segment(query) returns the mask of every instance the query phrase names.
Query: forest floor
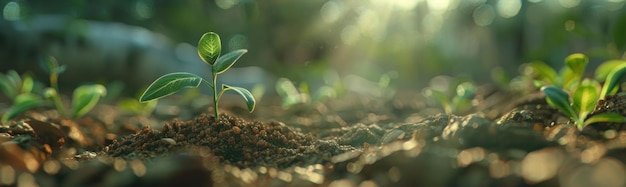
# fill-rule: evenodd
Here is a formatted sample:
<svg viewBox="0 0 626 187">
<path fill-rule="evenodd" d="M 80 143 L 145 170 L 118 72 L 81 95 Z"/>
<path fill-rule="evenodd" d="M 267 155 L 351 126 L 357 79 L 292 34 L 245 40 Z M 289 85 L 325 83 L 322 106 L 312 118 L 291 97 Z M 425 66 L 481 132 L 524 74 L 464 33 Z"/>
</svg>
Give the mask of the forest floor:
<svg viewBox="0 0 626 187">
<path fill-rule="evenodd" d="M 5 126 L 0 127 L 0 185 L 17 186 L 36 184 L 40 186 L 325 186 L 431 186 L 626 186 L 626 125 L 598 123 L 581 130 L 567 124 L 568 120 L 546 104 L 544 96 L 539 93 L 518 97 L 483 86 L 475 102 L 475 111 L 464 114 L 445 114 L 439 109 L 428 104 L 417 92 L 400 91 L 391 100 L 356 95 L 349 95 L 319 103 L 293 106 L 287 109 L 280 106 L 280 98 L 263 98 L 253 113 L 249 113 L 239 99 L 226 97 L 220 104 L 220 116 L 215 118 L 210 104 L 196 101 L 180 102 L 176 96 L 163 98 L 152 115 L 144 116 L 125 113 L 112 105 L 100 104 L 86 116 L 76 119 L 61 118 L 55 110 L 41 108 L 27 112 Z M 626 115 L 626 97 L 613 96 L 600 103 L 596 111 L 615 111 Z"/>
</svg>

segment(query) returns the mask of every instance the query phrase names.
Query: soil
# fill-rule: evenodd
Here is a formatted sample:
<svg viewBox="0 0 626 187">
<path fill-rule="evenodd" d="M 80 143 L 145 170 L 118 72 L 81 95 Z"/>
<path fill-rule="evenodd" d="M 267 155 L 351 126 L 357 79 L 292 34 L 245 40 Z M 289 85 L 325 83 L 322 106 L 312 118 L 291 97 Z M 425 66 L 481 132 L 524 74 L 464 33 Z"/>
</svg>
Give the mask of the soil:
<svg viewBox="0 0 626 187">
<path fill-rule="evenodd" d="M 53 110 L 41 108 L 26 113 L 0 128 L 0 185 L 9 186 L 259 186 L 356 186 L 364 187 L 385 186 L 626 186 L 626 126 L 621 123 L 596 123 L 580 131 L 556 110 L 547 105 L 543 95 L 539 93 L 517 96 L 488 87 L 483 87 L 476 101 L 475 110 L 464 114 L 444 114 L 414 92 L 400 92 L 391 100 L 358 95 L 351 95 L 318 103 L 281 108 L 279 98 L 264 98 L 254 113 L 249 114 L 239 100 L 225 98 L 221 105 L 219 118 L 215 118 L 209 105 L 198 106 L 192 102 L 180 102 L 176 96 L 165 98 L 152 116 L 146 116 L 124 113 L 114 106 L 100 104 L 88 115 L 75 120 L 61 117 Z M 626 96 L 611 96 L 601 102 L 593 114 L 608 111 L 626 114 Z"/>
</svg>

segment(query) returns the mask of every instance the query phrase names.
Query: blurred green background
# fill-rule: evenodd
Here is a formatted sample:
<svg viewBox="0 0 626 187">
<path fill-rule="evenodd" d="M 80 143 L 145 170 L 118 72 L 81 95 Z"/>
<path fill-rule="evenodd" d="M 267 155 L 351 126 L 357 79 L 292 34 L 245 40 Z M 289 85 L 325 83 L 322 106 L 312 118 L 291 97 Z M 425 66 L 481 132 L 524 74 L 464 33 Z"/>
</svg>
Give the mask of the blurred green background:
<svg viewBox="0 0 626 187">
<path fill-rule="evenodd" d="M 428 85 L 429 80 L 437 75 L 466 76 L 482 83 L 491 81 L 490 74 L 492 69 L 499 67 L 512 76 L 517 75 L 519 64 L 540 59 L 555 67 L 560 67 L 565 56 L 580 51 L 591 58 L 591 67 L 606 59 L 625 58 L 626 13 L 624 0 L 208 0 L 138 0 L 116 1 L 92 0 L 1 0 L 2 14 L 0 25 L 0 70 L 39 71 L 37 63 L 42 56 L 54 55 L 61 64 L 68 64 L 68 70 L 61 78 L 61 83 L 76 84 L 84 81 L 121 80 L 134 89 L 147 85 L 158 76 L 175 71 L 202 73 L 207 66 L 201 63 L 194 49 L 203 32 L 213 31 L 221 35 L 225 51 L 246 47 L 250 51 L 235 65 L 240 70 L 231 72 L 221 80 L 238 82 L 248 87 L 261 83 L 271 89 L 279 77 L 285 77 L 297 82 L 307 82 L 313 91 L 321 86 L 341 82 L 350 90 L 368 93 L 367 83 L 377 84 L 383 82 L 397 89 L 418 90 Z"/>
</svg>

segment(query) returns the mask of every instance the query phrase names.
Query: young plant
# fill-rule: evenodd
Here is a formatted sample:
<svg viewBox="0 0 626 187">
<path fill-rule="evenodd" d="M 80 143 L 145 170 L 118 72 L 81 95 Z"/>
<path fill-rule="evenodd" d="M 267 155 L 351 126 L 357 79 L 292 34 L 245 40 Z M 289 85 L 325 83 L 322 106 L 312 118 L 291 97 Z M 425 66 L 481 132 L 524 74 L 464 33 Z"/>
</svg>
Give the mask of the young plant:
<svg viewBox="0 0 626 187">
<path fill-rule="evenodd" d="M 587 59 L 582 53 L 575 56 L 571 56 L 566 59 L 566 63 L 571 60 L 581 63 L 569 63 L 568 66 L 571 70 L 573 78 L 569 79 L 571 86 L 562 87 L 554 85 L 543 86 L 541 90 L 546 96 L 546 100 L 551 106 L 556 108 L 564 114 L 572 119 L 580 130 L 590 124 L 598 122 L 626 122 L 626 119 L 621 114 L 615 113 L 602 113 L 588 116 L 594 111 L 599 100 L 604 99 L 607 95 L 616 94 L 619 79 L 623 76 L 626 71 L 626 62 L 620 63 L 613 63 L 599 67 L 596 72 L 598 76 L 595 78 L 600 78 L 605 77 L 604 85 L 600 87 L 600 83 L 597 80 L 585 78 L 581 82 L 576 79 L 580 75 L 582 78 Z M 569 64 L 575 64 L 574 66 Z"/>
<path fill-rule="evenodd" d="M 562 88 L 569 91 L 573 91 L 576 87 L 582 80 L 585 69 L 589 61 L 587 57 L 583 54 L 579 53 L 575 53 L 568 56 L 565 60 L 565 65 L 557 74 L 557 71 L 546 64 L 542 62 L 538 61 L 529 63 L 526 67 L 526 71 L 530 71 L 534 73 L 536 77 L 534 84 L 538 87 L 549 85 L 554 85 Z"/>
<path fill-rule="evenodd" d="M 286 78 L 279 78 L 276 83 L 276 88 L 277 94 L 281 97 L 282 101 L 282 107 L 287 108 L 291 107 L 295 105 L 309 103 L 310 97 L 308 90 L 308 85 L 304 83 L 300 84 L 300 89 L 296 88 L 296 87 L 292 81 Z"/>
<path fill-rule="evenodd" d="M 9 108 L 2 116 L 1 121 L 3 124 L 7 122 L 11 119 L 15 117 L 19 114 L 36 107 L 43 106 L 46 102 L 42 99 L 38 95 L 30 93 L 24 93 L 16 96 L 14 100 L 12 105 Z"/>
<path fill-rule="evenodd" d="M 424 90 L 423 95 L 436 101 L 443 109 L 446 114 L 453 114 L 464 113 L 470 110 L 472 106 L 472 100 L 475 96 L 476 88 L 473 83 L 469 82 L 463 82 L 461 83 L 455 85 L 457 86 L 452 85 L 450 90 L 446 91 L 442 90 L 438 90 L 430 87 Z M 453 89 L 456 92 L 453 94 L 447 92 L 452 92 Z"/>
<path fill-rule="evenodd" d="M 306 82 L 302 82 L 296 87 L 294 83 L 290 80 L 286 78 L 279 78 L 276 83 L 276 88 L 277 94 L 281 97 L 282 101 L 282 108 L 289 108 L 295 105 L 304 104 L 309 104 L 319 102 L 329 98 L 335 98 L 337 94 L 336 90 L 332 87 L 325 85 L 318 88 L 316 92 L 311 92 L 309 86 Z"/>
<path fill-rule="evenodd" d="M 74 90 L 71 105 L 71 112 L 68 114 L 63 104 L 61 98 L 59 94 L 58 83 L 58 78 L 59 74 L 65 70 L 65 66 L 59 66 L 56 60 L 52 57 L 48 57 L 42 61 L 42 66 L 44 70 L 50 75 L 50 83 L 51 87 L 44 90 L 44 97 L 52 100 L 60 115 L 63 116 L 69 116 L 71 118 L 76 118 L 81 116 L 85 114 L 91 110 L 97 103 L 102 96 L 106 95 L 106 89 L 103 85 L 97 84 L 87 85 L 83 85 L 78 87 Z"/>
<path fill-rule="evenodd" d="M 0 89 L 9 99 L 14 100 L 19 95 L 25 93 L 30 93 L 33 89 L 34 85 L 34 81 L 32 77 L 27 74 L 23 74 L 21 77 L 15 70 L 10 70 L 5 74 L 0 73 Z"/>
<path fill-rule="evenodd" d="M 45 103 L 40 96 L 32 93 L 35 83 L 32 77 L 27 74 L 20 76 L 17 72 L 13 70 L 9 70 L 6 74 L 0 74 L 0 89 L 8 98 L 12 100 L 12 104 L 7 111 L 3 114 L 0 122 L 5 123 L 19 114 L 23 112 L 36 107 L 41 106 Z"/>
<path fill-rule="evenodd" d="M 139 102 L 146 102 L 170 95 L 175 93 L 183 88 L 196 88 L 203 82 L 213 89 L 214 113 L 216 119 L 218 116 L 218 102 L 222 95 L 225 91 L 232 90 L 242 96 L 246 103 L 250 113 L 254 110 L 256 102 L 250 91 L 244 88 L 222 84 L 220 92 L 218 94 L 217 81 L 217 76 L 230 68 L 247 50 L 243 49 L 232 51 L 224 55 L 221 55 L 221 43 L 219 35 L 213 32 L 208 32 L 201 37 L 198 44 L 198 54 L 203 61 L 211 66 L 212 78 L 211 82 L 210 82 L 195 74 L 184 72 L 177 72 L 164 75 L 156 79 L 139 98 Z"/>
</svg>

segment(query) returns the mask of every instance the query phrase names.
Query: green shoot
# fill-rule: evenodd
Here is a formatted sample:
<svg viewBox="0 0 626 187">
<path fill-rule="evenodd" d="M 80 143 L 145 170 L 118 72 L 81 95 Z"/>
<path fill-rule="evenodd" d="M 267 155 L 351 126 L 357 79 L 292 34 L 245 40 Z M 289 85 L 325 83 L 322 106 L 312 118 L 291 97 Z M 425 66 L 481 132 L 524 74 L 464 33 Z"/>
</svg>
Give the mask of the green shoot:
<svg viewBox="0 0 626 187">
<path fill-rule="evenodd" d="M 10 70 L 5 74 L 0 74 L 0 89 L 8 98 L 12 100 L 12 104 L 7 111 L 3 114 L 0 122 L 5 123 L 19 114 L 35 107 L 41 106 L 45 103 L 39 96 L 32 93 L 35 86 L 35 82 L 31 76 L 27 74 L 23 74 L 21 77 L 15 70 Z"/>
<path fill-rule="evenodd" d="M 0 73 L 0 89 L 10 100 L 15 100 L 18 95 L 25 93 L 29 93 L 33 90 L 34 84 L 34 80 L 30 75 L 26 74 L 20 76 L 15 70 L 10 70 L 5 74 Z"/>
<path fill-rule="evenodd" d="M 312 91 L 311 90 L 306 82 L 299 83 L 297 89 L 294 83 L 290 80 L 286 78 L 279 78 L 276 83 L 275 88 L 276 92 L 282 100 L 282 108 L 289 108 L 296 105 L 305 104 L 309 104 L 319 102 L 331 98 L 337 98 L 337 91 L 336 87 L 332 87 L 327 85 L 324 85 Z"/>
<path fill-rule="evenodd" d="M 611 63 L 601 65 L 596 71 L 596 79 L 606 77 L 603 87 L 597 80 L 591 79 L 584 79 L 579 81 L 582 77 L 584 71 L 584 67 L 588 60 L 584 55 L 578 54 L 574 54 L 567 58 L 566 62 L 571 76 L 567 79 L 561 79 L 570 82 L 563 85 L 570 85 L 561 87 L 553 85 L 542 86 L 541 90 L 546 96 L 546 100 L 551 106 L 556 108 L 564 114 L 572 119 L 580 130 L 590 124 L 600 122 L 626 122 L 626 120 L 622 115 L 615 113 L 602 113 L 589 116 L 595 109 L 599 100 L 604 99 L 607 95 L 611 95 L 616 93 L 619 79 L 623 76 L 626 71 L 626 63 L 615 63 L 615 61 L 608 61 Z"/>
<path fill-rule="evenodd" d="M 93 108 L 97 103 L 102 96 L 106 95 L 106 89 L 103 85 L 97 84 L 93 84 L 91 85 L 84 85 L 77 88 L 73 92 L 71 112 L 68 117 L 75 118 L 79 117 L 85 114 Z M 48 57 L 42 61 L 42 66 L 44 70 L 50 75 L 50 83 L 51 87 L 44 90 L 44 97 L 52 100 L 54 104 L 60 115 L 64 116 L 68 116 L 66 108 L 64 106 L 59 93 L 58 82 L 58 77 L 60 73 L 64 72 L 66 66 L 59 66 L 56 60 L 52 57 Z"/>
<path fill-rule="evenodd" d="M 198 44 L 198 54 L 204 63 L 211 65 L 212 78 L 210 82 L 195 74 L 184 72 L 177 72 L 164 75 L 156 79 L 139 98 L 140 103 L 146 102 L 164 97 L 175 93 L 184 88 L 197 88 L 202 82 L 213 88 L 214 114 L 216 119 L 218 116 L 218 102 L 224 92 L 231 90 L 236 92 L 243 98 L 247 105 L 249 112 L 254 110 L 256 102 L 250 91 L 244 88 L 222 84 L 220 91 L 218 93 L 217 76 L 227 70 L 242 56 L 247 53 L 246 49 L 235 50 L 221 56 L 221 41 L 219 35 L 213 32 L 208 32 L 201 37 Z"/>
<path fill-rule="evenodd" d="M 472 105 L 472 100 L 475 96 L 476 88 L 473 83 L 469 82 L 463 82 L 455 86 L 455 93 L 450 96 L 446 91 L 437 90 L 433 88 L 425 88 L 423 95 L 427 97 L 431 98 L 437 102 L 443 109 L 446 114 L 455 114 L 462 113 L 466 112 L 471 109 Z"/>
<path fill-rule="evenodd" d="M 15 98 L 13 103 L 9 109 L 4 113 L 2 117 L 1 122 L 4 123 L 8 122 L 8 120 L 13 118 L 17 116 L 17 115 L 26 111 L 30 109 L 44 105 L 46 103 L 39 96 L 31 93 L 24 93 L 19 95 Z"/>
</svg>

